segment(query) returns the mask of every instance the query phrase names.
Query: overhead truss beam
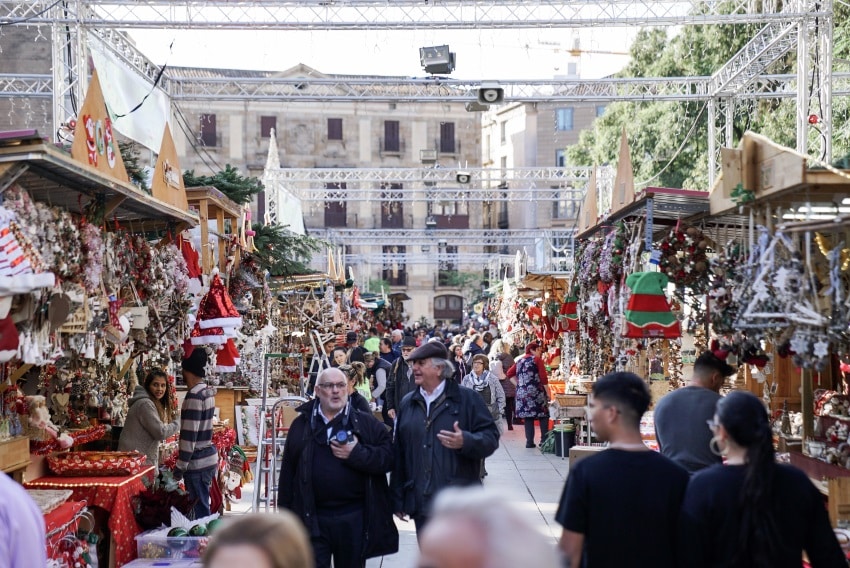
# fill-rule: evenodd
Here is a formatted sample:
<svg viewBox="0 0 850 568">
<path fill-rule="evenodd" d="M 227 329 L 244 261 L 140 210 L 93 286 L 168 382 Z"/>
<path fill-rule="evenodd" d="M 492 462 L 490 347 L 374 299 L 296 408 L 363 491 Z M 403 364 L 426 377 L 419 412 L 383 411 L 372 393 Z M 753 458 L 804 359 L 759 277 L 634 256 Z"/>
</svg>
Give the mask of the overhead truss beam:
<svg viewBox="0 0 850 568">
<path fill-rule="evenodd" d="M 556 230 L 526 229 L 436 229 L 432 230 L 407 228 L 399 229 L 356 229 L 338 228 L 314 229 L 308 229 L 310 236 L 333 243 L 348 246 L 359 246 L 392 245 L 396 246 L 425 245 L 438 246 L 442 242 L 449 245 L 464 246 L 532 246 L 542 238 L 564 243 L 572 239 L 575 233 L 572 229 Z"/>
<path fill-rule="evenodd" d="M 514 261 L 514 255 L 495 255 L 488 253 L 460 253 L 452 254 L 429 251 L 421 252 L 418 246 L 416 251 L 404 253 L 382 253 L 346 254 L 344 257 L 346 265 L 355 265 L 363 263 L 382 265 L 386 267 L 393 265 L 412 265 L 416 264 L 445 265 L 478 265 L 478 268 L 498 259 L 500 265 L 511 265 Z"/>
<path fill-rule="evenodd" d="M 460 169 L 446 168 L 287 168 L 264 172 L 264 182 L 268 186 L 282 188 L 306 203 L 317 202 L 508 202 L 541 201 L 581 201 L 592 168 L 586 167 L 570 168 L 530 167 L 505 169 L 481 168 L 466 168 L 461 171 L 472 178 L 469 184 L 459 185 L 455 178 Z"/>
<path fill-rule="evenodd" d="M 792 0 L 785 2 L 759 2 L 752 0 L 603 0 L 590 3 L 583 0 L 537 0 L 530 2 L 515 0 L 444 0 L 437 2 L 417 0 L 257 0 L 250 2 L 235 2 L 231 0 L 207 0 L 200 2 L 189 0 L 89 0 L 83 25 L 112 28 L 290 30 L 406 30 L 430 28 L 450 29 L 565 28 L 733 23 L 737 24 L 792 20 L 819 14 L 820 5 L 811 0 Z M 30 25 L 66 23 L 59 15 L 41 14 L 54 0 L 3 0 L 0 4 L 0 23 L 18 23 L 26 19 Z"/>
<path fill-rule="evenodd" d="M 433 81 L 410 79 L 363 81 L 337 80 L 333 81 L 235 78 L 211 80 L 178 78 L 165 80 L 165 85 L 176 101 L 233 100 L 260 102 L 421 102 L 469 102 L 476 99 L 476 91 L 481 81 L 468 81 L 462 95 Z M 582 81 L 548 81 L 499 82 L 514 93 L 506 97 L 507 102 L 546 102 L 596 103 L 656 101 L 703 101 L 712 97 L 712 92 L 723 93 L 725 89 L 736 89 L 735 96 L 740 99 L 781 99 L 797 97 L 797 75 L 752 75 L 748 73 L 739 78 L 722 80 L 718 77 L 621 79 Z M 0 74 L 0 97 L 52 97 L 52 75 Z M 850 73 L 833 73 L 833 95 L 850 96 Z M 335 94 L 326 98 L 320 93 L 332 90 Z"/>
</svg>

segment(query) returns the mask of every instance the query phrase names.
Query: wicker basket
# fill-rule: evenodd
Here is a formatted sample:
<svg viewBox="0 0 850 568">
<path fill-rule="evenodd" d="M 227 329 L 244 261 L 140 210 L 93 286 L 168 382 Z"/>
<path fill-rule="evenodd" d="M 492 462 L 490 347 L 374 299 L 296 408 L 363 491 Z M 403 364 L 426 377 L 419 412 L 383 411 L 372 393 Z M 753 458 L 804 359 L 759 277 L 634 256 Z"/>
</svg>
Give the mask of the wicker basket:
<svg viewBox="0 0 850 568">
<path fill-rule="evenodd" d="M 587 403 L 587 395 L 579 394 L 559 394 L 555 397 L 560 407 L 584 407 Z"/>
<path fill-rule="evenodd" d="M 59 476 L 119 476 L 134 475 L 146 467 L 146 456 L 137 451 L 132 452 L 69 452 L 54 454 L 47 457 L 49 469 Z"/>
</svg>

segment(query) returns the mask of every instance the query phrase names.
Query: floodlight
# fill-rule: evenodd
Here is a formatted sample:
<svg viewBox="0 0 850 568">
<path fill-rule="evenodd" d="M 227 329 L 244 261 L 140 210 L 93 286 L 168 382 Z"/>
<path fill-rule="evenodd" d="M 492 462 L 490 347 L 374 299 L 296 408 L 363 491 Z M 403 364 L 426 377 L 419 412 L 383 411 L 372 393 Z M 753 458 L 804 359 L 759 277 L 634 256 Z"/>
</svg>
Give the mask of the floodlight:
<svg viewBox="0 0 850 568">
<path fill-rule="evenodd" d="M 471 174 L 467 172 L 463 171 L 457 171 L 455 178 L 458 184 L 469 184 L 471 181 Z"/>
<path fill-rule="evenodd" d="M 489 104 L 483 104 L 478 101 L 470 101 L 465 104 L 465 108 L 467 112 L 483 112 L 489 110 Z"/>
<path fill-rule="evenodd" d="M 449 51 L 449 45 L 443 45 L 441 46 L 424 47 L 419 49 L 420 57 L 420 64 L 427 73 L 432 74 L 449 74 L 454 71 L 456 60 L 455 53 Z"/>
<path fill-rule="evenodd" d="M 496 83 L 488 83 L 482 82 L 478 92 L 478 102 L 480 103 L 489 105 L 494 104 L 501 104 L 504 100 L 504 90 Z"/>
</svg>

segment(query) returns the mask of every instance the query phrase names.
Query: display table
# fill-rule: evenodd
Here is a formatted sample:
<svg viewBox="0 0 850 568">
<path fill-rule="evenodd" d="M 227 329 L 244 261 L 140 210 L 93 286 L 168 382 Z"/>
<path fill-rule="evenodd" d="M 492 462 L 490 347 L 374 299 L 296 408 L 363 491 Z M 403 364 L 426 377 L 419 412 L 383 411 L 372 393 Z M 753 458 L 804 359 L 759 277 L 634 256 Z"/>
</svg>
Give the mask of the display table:
<svg viewBox="0 0 850 568">
<path fill-rule="evenodd" d="M 141 532 L 133 513 L 132 498 L 145 490 L 144 478 L 152 479 L 155 469 L 152 465 L 132 476 L 98 477 L 71 477 L 45 476 L 26 483 L 24 487 L 32 489 L 71 489 L 73 493 L 71 499 L 75 501 L 85 501 L 89 507 L 99 507 L 109 513 L 108 526 L 114 547 L 114 565 L 120 567 L 134 559 L 137 553 L 134 537 Z"/>
</svg>

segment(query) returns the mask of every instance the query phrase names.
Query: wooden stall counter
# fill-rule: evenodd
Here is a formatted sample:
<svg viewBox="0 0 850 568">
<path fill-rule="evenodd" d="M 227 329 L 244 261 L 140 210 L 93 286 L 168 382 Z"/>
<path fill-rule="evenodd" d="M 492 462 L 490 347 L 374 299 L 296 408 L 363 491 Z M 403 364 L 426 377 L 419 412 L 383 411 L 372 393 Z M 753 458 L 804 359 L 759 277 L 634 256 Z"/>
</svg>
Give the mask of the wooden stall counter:
<svg viewBox="0 0 850 568">
<path fill-rule="evenodd" d="M 0 471 L 7 473 L 18 482 L 22 482 L 23 473 L 30 463 L 29 440 L 28 436 L 18 436 L 0 442 Z"/>
</svg>

